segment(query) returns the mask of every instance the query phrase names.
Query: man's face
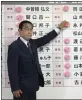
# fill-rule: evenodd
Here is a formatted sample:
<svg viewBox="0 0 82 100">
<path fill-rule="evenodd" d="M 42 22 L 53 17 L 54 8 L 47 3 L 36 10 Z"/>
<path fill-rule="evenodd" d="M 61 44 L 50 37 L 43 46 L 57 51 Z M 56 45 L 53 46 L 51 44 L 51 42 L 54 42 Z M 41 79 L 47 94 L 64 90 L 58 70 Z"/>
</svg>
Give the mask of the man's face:
<svg viewBox="0 0 82 100">
<path fill-rule="evenodd" d="M 33 29 L 31 24 L 27 23 L 25 23 L 24 25 L 23 23 L 22 31 L 20 28 L 19 31 L 20 36 L 27 40 L 28 40 L 32 37 L 32 33 Z"/>
</svg>

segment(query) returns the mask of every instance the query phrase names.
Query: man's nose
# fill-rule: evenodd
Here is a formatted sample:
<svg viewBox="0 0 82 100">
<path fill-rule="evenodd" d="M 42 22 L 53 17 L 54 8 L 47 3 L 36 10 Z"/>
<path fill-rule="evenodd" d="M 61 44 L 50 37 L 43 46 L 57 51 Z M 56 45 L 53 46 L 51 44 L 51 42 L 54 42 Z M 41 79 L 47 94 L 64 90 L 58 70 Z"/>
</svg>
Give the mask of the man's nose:
<svg viewBox="0 0 82 100">
<path fill-rule="evenodd" d="M 28 34 L 31 34 L 33 32 L 29 31 L 28 30 Z"/>
</svg>

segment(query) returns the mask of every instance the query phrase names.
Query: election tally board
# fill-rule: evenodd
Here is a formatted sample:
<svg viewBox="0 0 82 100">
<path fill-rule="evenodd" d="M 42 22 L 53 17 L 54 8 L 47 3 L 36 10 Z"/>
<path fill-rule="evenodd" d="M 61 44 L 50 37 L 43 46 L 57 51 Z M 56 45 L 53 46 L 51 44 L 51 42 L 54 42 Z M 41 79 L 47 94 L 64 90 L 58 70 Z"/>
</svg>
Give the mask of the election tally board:
<svg viewBox="0 0 82 100">
<path fill-rule="evenodd" d="M 1 61 L 2 67 L 1 65 L 2 71 L 1 77 L 2 79 L 2 93 L 6 92 L 6 91 L 10 93 L 10 85 L 8 76 L 7 65 L 7 61 L 8 45 L 19 37 L 18 28 L 19 23 L 23 20 L 28 20 L 32 22 L 34 27 L 33 30 L 33 35 L 32 37 L 33 39 L 41 37 L 45 35 L 49 32 L 60 24 L 63 20 L 67 20 L 68 21 L 70 25 L 69 28 L 66 29 L 61 31 L 59 35 L 47 44 L 37 49 L 38 51 L 38 56 L 40 63 L 41 68 L 45 79 L 45 85 L 44 89 L 40 90 L 42 91 L 46 89 L 50 89 L 47 91 L 48 93 L 51 88 L 51 91 L 56 91 L 57 88 L 59 88 L 58 92 L 59 91 L 61 91 L 60 89 L 71 88 L 71 89 L 75 87 L 76 88 L 81 88 L 82 86 L 82 2 L 37 2 L 39 1 L 31 2 L 17 2 L 14 1 L 10 2 L 2 2 L 2 8 L 1 6 L 2 16 L 2 28 L 1 33 L 2 39 L 1 43 L 2 47 L 1 51 L 2 56 L 1 57 Z M 4 98 L 12 98 L 11 94 L 9 97 L 6 93 L 1 95 Z M 38 96 L 38 98 L 42 98 L 42 96 Z M 59 98 L 56 96 L 52 98 Z M 61 93 L 60 96 L 61 98 Z"/>
</svg>

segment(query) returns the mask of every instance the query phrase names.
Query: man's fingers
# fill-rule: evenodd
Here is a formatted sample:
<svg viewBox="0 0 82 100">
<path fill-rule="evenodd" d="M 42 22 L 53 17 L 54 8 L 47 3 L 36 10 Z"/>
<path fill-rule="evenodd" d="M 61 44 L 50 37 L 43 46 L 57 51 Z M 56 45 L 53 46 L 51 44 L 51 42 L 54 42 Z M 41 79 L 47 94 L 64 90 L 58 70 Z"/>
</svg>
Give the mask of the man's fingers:
<svg viewBox="0 0 82 100">
<path fill-rule="evenodd" d="M 18 98 L 19 96 L 20 98 L 20 91 L 16 91 L 13 95 Z"/>
<path fill-rule="evenodd" d="M 68 21 L 65 20 L 63 21 L 59 24 L 59 28 L 61 29 L 69 27 L 70 25 Z"/>
<path fill-rule="evenodd" d="M 17 98 L 17 92 L 16 92 L 13 94 L 15 98 L 16 96 Z"/>
<path fill-rule="evenodd" d="M 20 91 L 18 91 L 17 96 L 20 97 Z"/>
<path fill-rule="evenodd" d="M 69 22 L 65 20 L 63 22 L 64 27 L 69 27 Z"/>
<path fill-rule="evenodd" d="M 17 93 L 12 94 L 15 96 L 13 97 L 17 97 Z"/>
<path fill-rule="evenodd" d="M 23 93 L 21 89 L 20 91 L 21 95 Z"/>
<path fill-rule="evenodd" d="M 66 22 L 65 27 L 69 27 L 70 26 L 69 22 Z"/>
</svg>

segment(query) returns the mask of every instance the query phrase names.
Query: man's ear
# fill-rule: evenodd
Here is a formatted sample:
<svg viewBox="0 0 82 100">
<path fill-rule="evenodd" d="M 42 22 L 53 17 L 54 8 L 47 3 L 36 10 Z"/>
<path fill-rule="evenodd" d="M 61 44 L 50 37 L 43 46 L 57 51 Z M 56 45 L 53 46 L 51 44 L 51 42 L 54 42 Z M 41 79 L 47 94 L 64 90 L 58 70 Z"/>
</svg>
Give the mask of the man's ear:
<svg viewBox="0 0 82 100">
<path fill-rule="evenodd" d="M 19 32 L 22 30 L 18 29 Z"/>
</svg>

